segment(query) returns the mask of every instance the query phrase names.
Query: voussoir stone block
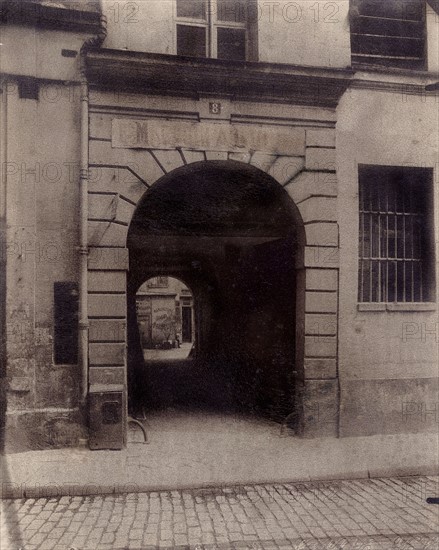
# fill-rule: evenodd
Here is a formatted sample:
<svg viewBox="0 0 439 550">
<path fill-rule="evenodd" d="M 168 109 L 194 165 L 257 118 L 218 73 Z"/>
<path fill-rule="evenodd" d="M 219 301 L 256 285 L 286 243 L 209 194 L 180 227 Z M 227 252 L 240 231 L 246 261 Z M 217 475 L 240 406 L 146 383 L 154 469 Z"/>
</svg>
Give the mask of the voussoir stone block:
<svg viewBox="0 0 439 550">
<path fill-rule="evenodd" d="M 128 167 L 133 173 L 138 178 L 150 185 L 165 174 L 160 166 L 148 150 L 113 148 L 110 142 L 106 141 L 91 140 L 89 143 L 89 156 L 90 164 L 102 166 L 108 165 L 113 166 Z M 183 162 L 179 154 L 181 162 Z"/>
<path fill-rule="evenodd" d="M 302 217 L 304 223 L 308 223 L 312 221 L 330 221 L 337 222 L 337 198 L 331 197 L 312 196 L 306 199 L 305 199 L 297 205 Z"/>
<path fill-rule="evenodd" d="M 268 173 L 271 167 L 276 160 L 277 156 L 271 154 L 259 152 L 255 152 L 251 158 L 250 164 L 259 169 L 263 171 Z"/>
<path fill-rule="evenodd" d="M 206 151 L 206 160 L 210 161 L 221 160 L 228 160 L 228 152 L 224 151 Z"/>
<path fill-rule="evenodd" d="M 180 153 L 176 150 L 154 150 L 153 152 L 160 164 L 167 173 L 171 172 L 175 169 L 180 167 L 184 165 L 183 159 Z"/>
<path fill-rule="evenodd" d="M 251 153 L 247 152 L 229 152 L 228 155 L 229 160 L 233 160 L 238 162 L 242 162 L 246 164 L 250 163 L 251 157 Z"/>
<path fill-rule="evenodd" d="M 285 186 L 285 188 L 292 200 L 297 204 L 302 202 L 313 195 L 321 195 L 333 197 L 337 197 L 337 182 L 336 175 L 331 173 L 323 173 L 319 172 L 303 171 Z"/>
<path fill-rule="evenodd" d="M 121 225 L 113 222 L 105 221 L 102 222 L 98 221 L 88 221 L 88 242 L 90 246 L 97 247 L 99 246 L 104 247 L 125 247 L 126 243 L 128 227 L 125 225 Z"/>
<path fill-rule="evenodd" d="M 116 168 L 109 168 L 99 166 L 90 168 L 90 178 L 88 184 L 88 189 L 90 193 L 117 193 L 136 204 L 146 191 L 149 188 L 138 178 L 134 174 L 124 167 Z"/>
<path fill-rule="evenodd" d="M 183 155 L 187 164 L 190 164 L 196 162 L 201 162 L 205 160 L 205 155 L 203 151 L 189 150 L 185 149 L 181 151 Z"/>
<path fill-rule="evenodd" d="M 285 185 L 289 181 L 296 177 L 304 168 L 305 161 L 303 157 L 293 157 L 283 156 L 281 157 L 277 157 L 273 164 L 272 164 L 270 168 L 269 173 L 276 181 L 282 185 Z"/>
<path fill-rule="evenodd" d="M 129 224 L 135 209 L 135 206 L 118 195 L 98 194 L 89 194 L 88 201 L 88 216 L 89 220 L 96 220 L 117 221 L 122 223 Z"/>
</svg>

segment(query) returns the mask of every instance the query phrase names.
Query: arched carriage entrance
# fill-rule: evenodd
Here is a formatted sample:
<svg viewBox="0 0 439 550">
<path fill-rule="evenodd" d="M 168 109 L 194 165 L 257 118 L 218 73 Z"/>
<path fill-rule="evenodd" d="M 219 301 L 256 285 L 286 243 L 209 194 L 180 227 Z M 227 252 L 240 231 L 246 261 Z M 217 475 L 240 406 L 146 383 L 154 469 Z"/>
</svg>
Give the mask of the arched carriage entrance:
<svg viewBox="0 0 439 550">
<path fill-rule="evenodd" d="M 191 164 L 175 170 L 160 179 L 146 192 L 138 204 L 129 227 L 127 245 L 129 252 L 128 293 L 128 373 L 130 406 L 144 408 L 174 404 L 184 406 L 188 404 L 263 414 L 280 421 L 293 412 L 295 407 L 295 381 L 302 368 L 300 363 L 303 352 L 299 329 L 304 321 L 298 317 L 303 299 L 296 300 L 303 291 L 301 270 L 303 263 L 304 230 L 299 212 L 287 193 L 272 177 L 253 166 L 231 161 L 206 161 Z M 152 390 L 148 383 L 151 365 L 144 362 L 136 317 L 135 296 L 139 288 L 148 278 L 172 275 L 184 281 L 193 292 L 196 324 L 195 351 L 187 378 L 191 381 L 185 393 L 188 402 L 169 394 L 173 370 Z"/>
</svg>

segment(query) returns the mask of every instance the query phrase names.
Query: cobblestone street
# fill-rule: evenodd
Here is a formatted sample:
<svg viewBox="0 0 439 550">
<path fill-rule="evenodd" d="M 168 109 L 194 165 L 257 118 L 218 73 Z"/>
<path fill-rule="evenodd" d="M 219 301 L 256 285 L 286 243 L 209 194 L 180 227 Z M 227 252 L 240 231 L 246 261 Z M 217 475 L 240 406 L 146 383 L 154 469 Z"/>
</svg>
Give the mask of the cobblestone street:
<svg viewBox="0 0 439 550">
<path fill-rule="evenodd" d="M 433 477 L 397 478 L 258 485 L 128 494 L 119 495 L 6 500 L 2 501 L 1 550 L 107 550 L 169 548 L 199 550 L 228 549 L 345 549 L 354 550 L 395 549 L 438 550 L 439 507 L 426 499 L 438 496 L 439 478 Z"/>
</svg>

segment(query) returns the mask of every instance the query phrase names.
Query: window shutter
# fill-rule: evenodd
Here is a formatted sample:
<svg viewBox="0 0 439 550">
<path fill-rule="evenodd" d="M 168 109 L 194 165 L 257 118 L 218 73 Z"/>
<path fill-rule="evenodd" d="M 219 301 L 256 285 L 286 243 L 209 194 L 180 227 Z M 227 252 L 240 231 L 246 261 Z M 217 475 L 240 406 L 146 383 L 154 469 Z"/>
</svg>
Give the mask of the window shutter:
<svg viewBox="0 0 439 550">
<path fill-rule="evenodd" d="M 425 66 L 425 0 L 351 0 L 351 36 L 352 64 L 356 64 L 376 66 L 383 66 L 406 69 L 423 70 Z"/>
</svg>

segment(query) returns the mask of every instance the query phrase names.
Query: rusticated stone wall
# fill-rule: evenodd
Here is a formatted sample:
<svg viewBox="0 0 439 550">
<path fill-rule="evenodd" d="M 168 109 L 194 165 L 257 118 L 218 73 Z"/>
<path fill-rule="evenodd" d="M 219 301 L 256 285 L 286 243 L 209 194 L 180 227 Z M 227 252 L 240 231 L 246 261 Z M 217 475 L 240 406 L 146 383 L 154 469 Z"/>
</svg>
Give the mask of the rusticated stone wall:
<svg viewBox="0 0 439 550">
<path fill-rule="evenodd" d="M 302 275 L 302 293 L 298 296 L 297 361 L 301 366 L 298 376 L 303 379 L 303 432 L 308 436 L 337 435 L 338 423 L 337 339 L 338 265 L 337 182 L 335 166 L 335 114 L 329 110 L 268 105 L 263 110 L 268 116 L 260 118 L 261 106 L 221 101 L 220 115 L 209 114 L 210 97 L 198 101 L 130 96 L 124 97 L 94 93 L 92 97 L 90 125 L 89 238 L 90 253 L 89 258 L 90 384 L 104 384 L 110 390 L 112 384 L 124 384 L 126 380 L 126 274 L 128 267 L 127 232 L 135 208 L 142 195 L 163 176 L 182 166 L 201 161 L 230 160 L 252 165 L 269 174 L 285 189 L 299 210 L 305 228 L 306 240 L 303 252 L 303 265 L 296 266 Z M 246 136 L 248 143 L 268 143 L 265 150 L 244 149 L 229 151 L 208 138 L 202 149 L 180 148 L 175 136 L 181 136 L 181 126 L 211 125 L 213 120 L 226 129 L 231 125 Z M 152 127 L 162 120 L 168 131 L 162 143 L 134 142 L 121 143 L 114 129 L 120 120 L 134 124 L 138 121 L 147 133 L 149 120 Z M 192 139 L 189 135 L 183 139 L 187 144 Z M 270 139 L 274 134 L 283 139 Z M 172 134 L 173 122 L 177 131 Z"/>
</svg>

